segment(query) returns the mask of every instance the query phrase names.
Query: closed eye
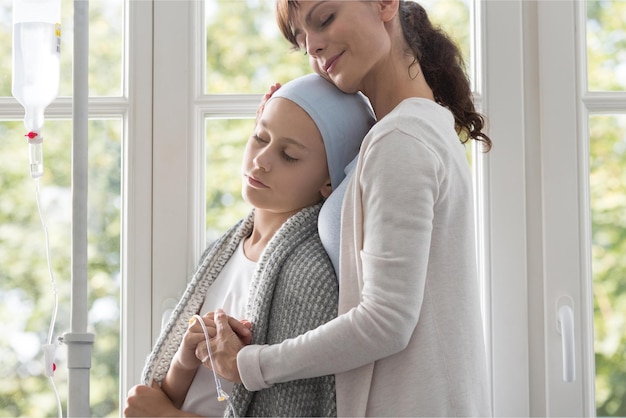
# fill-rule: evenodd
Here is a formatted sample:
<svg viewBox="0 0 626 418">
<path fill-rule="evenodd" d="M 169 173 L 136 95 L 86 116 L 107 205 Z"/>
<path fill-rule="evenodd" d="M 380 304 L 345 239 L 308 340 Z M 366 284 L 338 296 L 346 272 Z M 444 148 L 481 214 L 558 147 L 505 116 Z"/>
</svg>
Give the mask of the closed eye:
<svg viewBox="0 0 626 418">
<path fill-rule="evenodd" d="M 300 159 L 292 157 L 288 154 L 283 150 L 282 152 L 281 150 L 281 158 L 283 158 L 286 162 L 291 163 L 296 162 Z M 269 142 L 269 141 L 264 139 L 255 133 L 252 138 L 259 144 L 264 146 L 270 143 Z"/>
<path fill-rule="evenodd" d="M 286 162 L 293 163 L 291 162 L 296 162 L 299 160 L 296 158 L 294 158 L 290 156 L 285 152 L 283 150 L 282 155 L 283 159 L 284 158 Z"/>
<path fill-rule="evenodd" d="M 269 142 L 263 139 L 259 136 L 255 134 L 254 136 L 253 134 L 253 137 L 257 143 L 262 143 L 264 144 Z"/>
<path fill-rule="evenodd" d="M 332 14 L 322 22 L 320 26 L 323 28 L 324 27 L 328 26 L 334 19 L 335 14 Z"/>
</svg>

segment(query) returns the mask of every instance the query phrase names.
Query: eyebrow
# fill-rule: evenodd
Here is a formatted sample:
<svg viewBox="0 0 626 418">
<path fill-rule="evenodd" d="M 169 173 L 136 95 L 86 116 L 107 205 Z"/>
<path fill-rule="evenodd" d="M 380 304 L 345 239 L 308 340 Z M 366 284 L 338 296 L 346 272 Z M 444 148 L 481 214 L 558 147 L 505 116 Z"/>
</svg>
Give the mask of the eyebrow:
<svg viewBox="0 0 626 418">
<path fill-rule="evenodd" d="M 321 1 L 313 6 L 312 7 L 309 11 L 305 17 L 305 22 L 307 25 L 311 25 L 312 17 L 312 15 L 316 9 L 326 3 L 328 2 L 325 0 L 326 1 Z M 294 31 L 294 37 L 296 37 L 302 33 L 302 31 L 298 28 L 297 27 Z"/>
<path fill-rule="evenodd" d="M 304 150 L 308 150 L 309 148 L 297 140 L 289 137 L 280 137 L 275 140 L 285 143 L 293 145 Z M 260 121 L 260 125 L 268 131 L 270 131 L 265 121 Z"/>
</svg>

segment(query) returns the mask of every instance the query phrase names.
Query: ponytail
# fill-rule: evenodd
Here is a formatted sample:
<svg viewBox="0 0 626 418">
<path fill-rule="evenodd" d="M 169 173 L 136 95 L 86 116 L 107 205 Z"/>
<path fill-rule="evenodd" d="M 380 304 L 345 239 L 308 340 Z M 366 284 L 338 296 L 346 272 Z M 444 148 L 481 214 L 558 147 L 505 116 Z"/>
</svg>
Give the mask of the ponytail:
<svg viewBox="0 0 626 418">
<path fill-rule="evenodd" d="M 446 107 L 453 113 L 455 120 L 455 127 L 463 143 L 473 139 L 482 143 L 485 151 L 490 151 L 492 144 L 490 139 L 483 131 L 485 123 L 484 117 L 475 110 L 470 83 L 465 72 L 465 67 L 461 52 L 457 46 L 441 29 L 434 27 L 430 21 L 424 8 L 416 2 L 401 0 L 400 5 L 400 20 L 404 36 L 411 49 L 416 61 L 420 64 L 425 79 L 433 91 L 436 102 Z"/>
</svg>

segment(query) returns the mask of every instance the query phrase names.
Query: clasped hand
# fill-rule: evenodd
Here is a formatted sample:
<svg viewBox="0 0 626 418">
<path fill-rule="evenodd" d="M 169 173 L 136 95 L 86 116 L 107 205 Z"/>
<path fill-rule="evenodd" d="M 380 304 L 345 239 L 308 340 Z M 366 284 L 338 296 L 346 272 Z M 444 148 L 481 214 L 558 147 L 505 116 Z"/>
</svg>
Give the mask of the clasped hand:
<svg viewBox="0 0 626 418">
<path fill-rule="evenodd" d="M 227 315 L 220 309 L 215 312 L 209 312 L 202 317 L 206 327 L 210 342 L 211 352 L 216 373 L 232 382 L 241 383 L 237 363 L 237 353 L 246 345 L 250 344 L 252 337 L 250 321 L 238 320 Z M 207 348 L 205 336 L 201 326 L 195 317 L 190 321 L 190 326 L 185 334 L 180 348 L 178 361 L 183 368 L 193 369 L 197 368 L 200 362 L 211 370 L 211 365 Z"/>
</svg>

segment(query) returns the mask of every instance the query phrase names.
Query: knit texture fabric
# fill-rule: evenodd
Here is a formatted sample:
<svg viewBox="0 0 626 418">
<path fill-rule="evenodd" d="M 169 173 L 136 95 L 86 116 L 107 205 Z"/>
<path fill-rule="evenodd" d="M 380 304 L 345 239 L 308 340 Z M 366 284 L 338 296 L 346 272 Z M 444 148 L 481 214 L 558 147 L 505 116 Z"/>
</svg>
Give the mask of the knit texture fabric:
<svg viewBox="0 0 626 418">
<path fill-rule="evenodd" d="M 334 269 L 320 241 L 317 229 L 317 220 L 321 203 L 302 210 L 287 220 L 270 241 L 261 256 L 251 283 L 245 318 L 252 323 L 253 344 L 273 344 L 304 333 L 332 319 L 337 315 L 338 287 Z M 154 381 L 161 382 L 165 375 L 187 329 L 189 319 L 200 311 L 209 288 L 239 245 L 240 241 L 252 232 L 254 215 L 252 211 L 247 217 L 231 228 L 204 252 L 199 266 L 148 358 L 142 374 L 142 382 L 146 384 L 152 375 Z M 334 374 L 321 377 L 282 383 L 257 392 L 247 391 L 243 385 L 235 384 L 230 400 L 238 416 L 336 416 Z M 226 411 L 225 416 L 235 416 L 230 407 Z"/>
</svg>

